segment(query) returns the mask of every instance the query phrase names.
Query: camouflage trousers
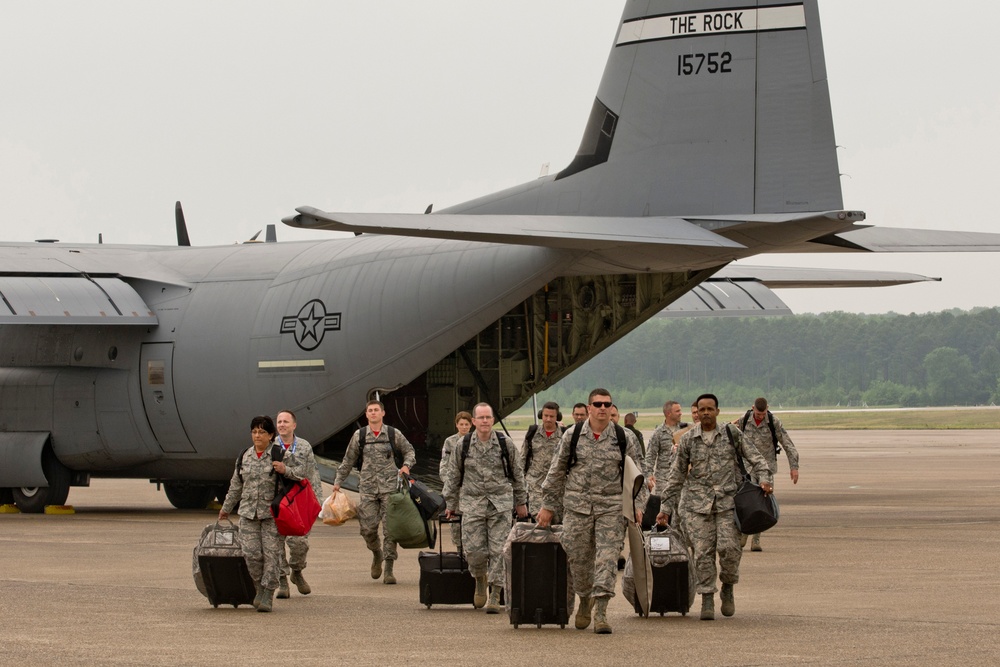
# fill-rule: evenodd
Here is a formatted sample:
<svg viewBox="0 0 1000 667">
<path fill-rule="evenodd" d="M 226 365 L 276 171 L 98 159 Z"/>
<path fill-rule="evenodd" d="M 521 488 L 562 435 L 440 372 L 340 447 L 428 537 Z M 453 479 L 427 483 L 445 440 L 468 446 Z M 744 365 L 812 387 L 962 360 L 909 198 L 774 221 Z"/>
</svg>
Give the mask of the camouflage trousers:
<svg viewBox="0 0 1000 667">
<path fill-rule="evenodd" d="M 463 548 L 461 523 L 452 523 L 450 526 L 451 537 L 457 551 L 462 551 Z"/>
<path fill-rule="evenodd" d="M 282 576 L 288 576 L 291 571 L 300 571 L 306 568 L 307 564 L 307 555 L 309 548 L 308 534 L 303 536 L 283 536 L 279 534 L 279 539 L 281 544 L 280 551 L 280 559 L 279 574 Z M 286 544 L 287 546 L 287 558 L 286 555 Z"/>
<path fill-rule="evenodd" d="M 716 556 L 718 555 L 719 570 L 718 577 L 723 583 L 736 584 L 739 580 L 739 568 L 742 552 L 740 545 L 740 534 L 736 526 L 732 509 L 710 514 L 703 514 L 692 512 L 685 512 L 683 518 L 683 527 L 693 548 L 697 580 L 696 593 L 701 594 L 711 594 L 716 592 Z"/>
<path fill-rule="evenodd" d="M 583 514 L 568 509 L 564 511 L 562 544 L 566 552 L 573 588 L 581 597 L 613 597 L 616 583 L 618 558 L 624 543 L 626 522 L 619 509 L 599 513 Z"/>
<path fill-rule="evenodd" d="M 509 511 L 495 511 L 487 516 L 462 515 L 462 538 L 470 572 L 474 576 L 486 575 L 489 584 L 501 586 L 505 585 L 505 565 L 503 557 L 503 548 L 512 526 L 512 519 Z"/>
<path fill-rule="evenodd" d="M 384 560 L 391 561 L 397 559 L 397 546 L 395 541 L 391 539 L 384 521 L 386 509 L 388 504 L 388 494 L 360 494 L 357 511 L 360 527 L 360 533 L 366 543 L 367 548 L 374 553 L 381 550 Z M 380 546 L 378 532 L 380 523 L 382 527 L 383 539 Z"/>
<path fill-rule="evenodd" d="M 251 577 L 264 589 L 273 590 L 278 587 L 280 554 L 283 548 L 279 541 L 275 521 L 271 518 L 258 520 L 241 517 L 239 522 L 241 544 Z"/>
</svg>

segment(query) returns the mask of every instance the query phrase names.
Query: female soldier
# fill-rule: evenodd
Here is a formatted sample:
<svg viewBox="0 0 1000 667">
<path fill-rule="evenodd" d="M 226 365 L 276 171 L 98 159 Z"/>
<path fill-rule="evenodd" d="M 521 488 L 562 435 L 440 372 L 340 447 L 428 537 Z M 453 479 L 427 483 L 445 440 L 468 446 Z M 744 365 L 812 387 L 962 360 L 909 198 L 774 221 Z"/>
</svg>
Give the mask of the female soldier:
<svg viewBox="0 0 1000 667">
<path fill-rule="evenodd" d="M 455 418 L 457 433 L 449 437 L 444 441 L 439 466 L 439 477 L 443 482 L 448 460 L 454 452 L 460 454 L 463 437 L 472 430 L 472 415 L 466 411 L 459 411 Z M 456 549 L 461 550 L 462 545 L 461 536 L 461 523 L 451 523 L 451 533 Z M 458 508 L 454 508 L 454 512 L 458 513 Z"/>
<path fill-rule="evenodd" d="M 271 443 L 276 433 L 275 425 L 269 416 L 257 416 L 251 420 L 250 431 L 253 445 L 244 451 L 238 460 L 225 501 L 219 513 L 219 520 L 226 520 L 235 506 L 239 503 L 241 544 L 249 571 L 257 587 L 257 594 L 253 603 L 259 612 L 268 612 L 272 610 L 273 594 L 278 584 L 280 560 L 278 535 L 270 507 L 274 498 L 276 482 L 275 474 L 285 474 L 285 463 L 273 459 Z"/>
</svg>

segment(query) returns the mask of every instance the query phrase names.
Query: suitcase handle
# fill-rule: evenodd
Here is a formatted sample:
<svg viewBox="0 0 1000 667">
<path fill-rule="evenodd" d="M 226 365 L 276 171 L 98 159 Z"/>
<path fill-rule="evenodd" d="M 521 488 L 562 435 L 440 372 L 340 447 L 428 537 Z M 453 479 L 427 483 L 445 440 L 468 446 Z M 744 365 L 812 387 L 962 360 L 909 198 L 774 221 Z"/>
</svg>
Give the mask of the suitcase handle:
<svg viewBox="0 0 1000 667">
<path fill-rule="evenodd" d="M 438 527 L 438 545 L 440 566 L 443 570 L 443 524 L 453 524 L 457 523 L 461 526 L 462 517 L 460 514 L 454 515 L 450 518 L 446 518 L 443 511 L 437 515 Z M 457 545 L 459 555 L 463 563 L 467 565 L 467 561 L 464 555 L 464 549 L 462 545 Z"/>
</svg>

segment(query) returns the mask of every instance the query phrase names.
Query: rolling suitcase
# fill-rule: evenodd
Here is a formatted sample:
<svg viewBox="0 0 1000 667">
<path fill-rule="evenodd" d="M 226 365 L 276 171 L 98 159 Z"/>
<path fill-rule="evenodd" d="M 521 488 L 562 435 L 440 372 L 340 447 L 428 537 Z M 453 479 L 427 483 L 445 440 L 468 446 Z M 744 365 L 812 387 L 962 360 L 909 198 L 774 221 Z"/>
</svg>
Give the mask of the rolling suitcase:
<svg viewBox="0 0 1000 667">
<path fill-rule="evenodd" d="M 433 604 L 474 604 L 475 581 L 469 571 L 467 562 L 462 552 L 443 552 L 443 545 L 439 542 L 437 551 L 421 551 L 418 555 L 418 563 L 420 568 L 419 587 L 420 602 L 430 609 Z M 439 524 L 460 522 L 461 518 L 447 519 L 439 515 Z"/>
<path fill-rule="evenodd" d="M 198 543 L 193 550 L 193 574 L 196 586 L 200 592 L 208 598 L 210 603 L 216 608 L 221 604 L 230 604 L 236 607 L 242 604 L 252 604 L 256 594 L 255 584 L 248 570 L 239 539 L 239 528 L 227 520 L 228 527 L 218 522 L 206 526 Z"/>
<path fill-rule="evenodd" d="M 504 548 L 504 556 L 506 563 L 506 605 L 511 623 L 515 629 L 521 624 L 533 624 L 539 628 L 544 624 L 558 624 L 562 629 L 567 624 L 571 610 L 568 588 L 568 572 L 566 554 L 561 544 L 562 526 L 554 526 L 546 529 L 538 528 L 534 523 L 514 523 Z"/>
<path fill-rule="evenodd" d="M 656 613 L 662 615 L 669 612 L 677 612 L 686 615 L 693 604 L 695 591 L 694 572 L 691 562 L 691 553 L 683 535 L 675 529 L 667 528 L 661 532 L 653 531 L 646 535 L 646 546 L 653 576 L 652 594 L 649 603 L 649 614 Z M 635 594 L 631 563 L 631 558 L 623 577 L 622 586 L 623 595 L 631 602 L 636 613 L 642 614 L 640 604 Z"/>
</svg>

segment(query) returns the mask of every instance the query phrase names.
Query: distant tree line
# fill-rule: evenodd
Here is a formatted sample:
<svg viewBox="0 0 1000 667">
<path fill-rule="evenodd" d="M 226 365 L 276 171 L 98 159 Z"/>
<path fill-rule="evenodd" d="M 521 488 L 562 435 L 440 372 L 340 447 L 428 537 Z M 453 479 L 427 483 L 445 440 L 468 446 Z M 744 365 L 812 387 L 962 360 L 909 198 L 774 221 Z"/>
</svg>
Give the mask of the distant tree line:
<svg viewBox="0 0 1000 667">
<path fill-rule="evenodd" d="M 756 396 L 767 396 L 771 404 L 785 407 L 852 405 L 885 406 L 974 405 L 1000 402 L 1000 308 L 905 315 L 893 314 L 869 315 L 840 312 L 765 318 L 654 318 L 538 397 L 565 405 L 586 401 L 587 392 L 596 385 L 609 388 L 622 409 L 659 407 L 669 397 L 688 403 L 705 390 L 715 392 L 725 406 L 749 405 Z"/>
</svg>

